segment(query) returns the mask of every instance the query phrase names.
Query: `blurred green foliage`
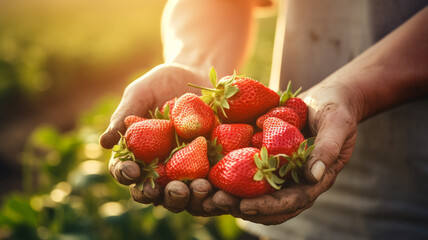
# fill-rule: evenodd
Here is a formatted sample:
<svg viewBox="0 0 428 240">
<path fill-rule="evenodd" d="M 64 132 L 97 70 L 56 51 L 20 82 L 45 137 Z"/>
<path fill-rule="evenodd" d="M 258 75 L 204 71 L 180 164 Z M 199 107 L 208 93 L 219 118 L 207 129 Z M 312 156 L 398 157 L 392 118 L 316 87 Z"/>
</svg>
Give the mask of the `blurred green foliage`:
<svg viewBox="0 0 428 240">
<path fill-rule="evenodd" d="M 107 171 L 107 166 L 110 152 L 99 147 L 98 138 L 105 128 L 120 96 L 111 96 L 98 100 L 99 104 L 81 115 L 72 131 L 62 132 L 52 125 L 42 125 L 35 129 L 27 139 L 24 150 L 19 157 L 23 168 L 23 191 L 10 194 L 1 198 L 0 217 L 0 239 L 191 239 L 237 239 L 242 233 L 231 216 L 204 218 L 194 217 L 186 213 L 173 214 L 159 207 L 134 203 L 130 198 L 127 187 L 117 184 Z M 126 73 L 132 64 L 141 70 L 162 62 L 159 32 L 159 18 L 164 1 L 154 0 L 131 0 L 126 2 L 97 0 L 91 1 L 78 0 L 69 2 L 49 0 L 31 1 L 0 1 L 0 104 L 9 104 L 8 100 L 19 98 L 29 101 L 50 94 L 73 94 L 68 92 L 69 86 L 78 82 L 108 84 L 102 76 L 109 76 L 112 70 L 123 68 Z M 274 15 L 258 20 L 259 27 L 258 40 L 249 60 L 240 72 L 267 84 L 269 79 L 275 20 Z"/>
<path fill-rule="evenodd" d="M 96 142 L 118 99 L 113 98 L 104 100 L 92 111 L 83 115 L 79 121 L 75 130 L 65 133 L 58 132 L 55 128 L 48 126 L 41 126 L 34 131 L 29 138 L 25 150 L 22 154 L 25 180 L 24 181 L 25 188 L 23 192 L 10 195 L 4 199 L 0 212 L 0 237 L 15 239 L 170 239 L 236 239 L 241 232 L 236 225 L 233 218 L 229 216 L 224 216 L 213 218 L 204 218 L 194 217 L 186 213 L 173 214 L 160 207 L 135 203 L 130 199 L 128 188 L 115 182 L 108 172 L 108 160 L 110 156 L 110 151 L 102 149 Z"/>
</svg>

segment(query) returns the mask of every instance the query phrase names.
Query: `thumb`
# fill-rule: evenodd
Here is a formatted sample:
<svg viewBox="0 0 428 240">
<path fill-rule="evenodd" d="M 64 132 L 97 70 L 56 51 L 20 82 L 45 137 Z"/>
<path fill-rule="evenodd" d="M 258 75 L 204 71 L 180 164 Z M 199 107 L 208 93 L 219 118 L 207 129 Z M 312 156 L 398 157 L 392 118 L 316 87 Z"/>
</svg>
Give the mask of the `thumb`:
<svg viewBox="0 0 428 240">
<path fill-rule="evenodd" d="M 320 181 L 324 175 L 326 169 L 333 165 L 340 157 L 345 147 L 345 143 L 351 136 L 355 137 L 356 123 L 352 120 L 352 116 L 346 111 L 340 110 L 339 106 L 335 105 L 333 106 L 327 106 L 323 111 L 316 126 L 320 128 L 314 130 L 318 131 L 315 141 L 315 147 L 311 154 L 311 157 L 305 166 L 305 176 L 308 181 L 312 183 L 316 183 Z M 338 166 L 337 171 L 341 170 L 344 166 Z M 347 153 L 350 151 L 344 151 Z"/>
<path fill-rule="evenodd" d="M 152 98 L 148 95 L 151 95 L 149 91 L 145 91 L 144 94 L 133 87 L 136 83 L 136 81 L 127 87 L 124 93 L 121 101 L 119 105 L 113 114 L 110 120 L 110 124 L 106 130 L 101 136 L 99 140 L 100 145 L 105 148 L 108 149 L 112 148 L 119 141 L 120 137 L 119 131 L 123 135 L 127 129 L 124 124 L 124 120 L 127 116 L 132 115 L 141 116 L 145 115 L 152 103 Z"/>
</svg>

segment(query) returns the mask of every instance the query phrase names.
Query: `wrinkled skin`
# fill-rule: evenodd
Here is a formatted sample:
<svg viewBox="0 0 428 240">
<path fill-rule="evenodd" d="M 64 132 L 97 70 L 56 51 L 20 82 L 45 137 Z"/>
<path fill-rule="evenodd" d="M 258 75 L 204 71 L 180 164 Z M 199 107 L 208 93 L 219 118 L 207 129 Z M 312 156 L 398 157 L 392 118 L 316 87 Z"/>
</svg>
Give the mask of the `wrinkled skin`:
<svg viewBox="0 0 428 240">
<path fill-rule="evenodd" d="M 294 185 L 268 195 L 250 199 L 240 199 L 222 191 L 215 192 L 210 183 L 205 179 L 196 179 L 188 185 L 178 181 L 172 181 L 163 190 L 158 184 L 153 190 L 149 183 L 144 184 L 143 190 L 138 189 L 135 183 L 140 177 L 138 164 L 131 161 L 121 162 L 112 158 L 109 166 L 111 174 L 120 184 L 129 185 L 131 196 L 135 201 L 145 204 L 161 205 L 173 212 L 178 212 L 186 210 L 193 215 L 202 216 L 212 216 L 224 214 L 230 214 L 236 217 L 267 225 L 281 223 L 297 215 L 304 210 L 310 207 L 318 196 L 332 186 L 337 175 L 349 160 L 355 143 L 358 118 L 358 97 L 343 85 L 324 81 L 299 96 L 304 99 L 309 108 L 308 114 L 309 134 L 316 136 L 316 147 L 312 153 L 312 157 L 305 166 L 304 174 L 306 179 L 305 184 Z M 145 109 L 150 109 L 154 106 L 159 106 L 172 97 L 181 94 L 181 91 L 159 93 L 162 88 L 157 86 L 164 84 L 162 79 L 168 80 L 167 77 L 153 81 L 160 76 L 164 77 L 163 71 L 168 72 L 172 70 L 191 75 L 182 69 L 177 69 L 169 67 L 165 69 L 161 67 L 137 80 L 126 89 L 123 99 L 113 116 L 109 128 L 99 141 L 106 148 L 111 148 L 118 140 L 117 130 L 124 132 L 123 118 L 130 114 L 141 115 L 145 113 L 132 108 L 132 106 L 139 106 Z M 320 159 L 325 165 L 325 174 L 321 175 L 319 181 L 312 175 L 310 170 L 313 164 Z M 145 90 L 148 84 L 156 84 L 150 88 L 158 89 L 159 97 L 148 94 L 135 94 Z M 150 97 L 156 100 L 149 100 Z"/>
</svg>

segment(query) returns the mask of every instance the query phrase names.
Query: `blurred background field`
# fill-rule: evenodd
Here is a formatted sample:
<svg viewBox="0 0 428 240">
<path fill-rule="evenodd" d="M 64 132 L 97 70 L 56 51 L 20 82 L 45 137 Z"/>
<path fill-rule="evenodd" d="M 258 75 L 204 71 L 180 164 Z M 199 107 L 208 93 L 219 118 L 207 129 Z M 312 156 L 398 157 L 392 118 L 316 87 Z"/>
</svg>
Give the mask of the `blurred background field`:
<svg viewBox="0 0 428 240">
<path fill-rule="evenodd" d="M 110 152 L 99 147 L 97 138 L 105 129 L 126 85 L 162 61 L 162 55 L 159 29 L 160 17 L 165 0 L 130 0 L 126 1 L 100 0 L 86 1 L 82 0 L 66 1 L 42 0 L 0 0 L 0 131 L 1 135 L 0 144 L 0 239 L 247 239 L 251 237 L 242 233 L 232 217 L 200 218 L 193 217 L 186 213 L 172 214 L 162 208 L 133 203 L 126 187 L 117 184 L 106 171 Z M 266 83 L 269 77 L 275 22 L 275 17 L 270 11 L 269 16 L 258 19 L 259 28 L 257 41 L 250 59 L 239 73 L 248 75 Z"/>
</svg>

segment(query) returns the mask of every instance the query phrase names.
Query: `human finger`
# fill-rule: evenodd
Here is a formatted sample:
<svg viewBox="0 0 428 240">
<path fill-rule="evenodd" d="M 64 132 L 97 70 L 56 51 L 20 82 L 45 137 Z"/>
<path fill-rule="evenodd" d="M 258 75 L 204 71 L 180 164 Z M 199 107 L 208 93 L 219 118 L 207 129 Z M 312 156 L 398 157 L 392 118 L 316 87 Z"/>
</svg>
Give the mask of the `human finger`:
<svg viewBox="0 0 428 240">
<path fill-rule="evenodd" d="M 155 184 L 155 188 L 153 188 L 150 182 L 146 181 L 143 185 L 142 189 L 140 189 L 136 183 L 132 184 L 129 186 L 130 194 L 133 200 L 137 202 L 145 204 L 149 204 L 153 203 L 155 205 L 159 204 L 160 201 L 163 193 L 162 188 L 157 184 Z"/>
<path fill-rule="evenodd" d="M 117 144 L 120 138 L 120 134 L 125 134 L 126 128 L 124 124 L 124 120 L 127 116 L 132 115 L 141 116 L 145 115 L 152 103 L 151 91 L 145 91 L 144 94 L 140 91 L 139 83 L 141 83 L 142 79 L 138 79 L 129 85 L 125 90 L 121 101 L 119 105 L 111 117 L 109 126 L 106 130 L 101 136 L 99 140 L 100 145 L 105 148 L 108 149 L 112 148 L 115 144 Z"/>
<path fill-rule="evenodd" d="M 212 199 L 213 202 L 216 207 L 222 210 L 227 213 L 231 214 L 233 216 L 238 217 L 240 214 L 239 203 L 240 205 L 240 200 L 239 198 L 228 193 L 224 191 L 220 190 L 215 193 Z"/>
<path fill-rule="evenodd" d="M 188 205 L 190 197 L 190 191 L 186 184 L 180 181 L 170 181 L 172 182 L 168 183 L 164 190 L 164 200 L 163 204 L 165 208 L 175 213 L 180 212 L 186 209 Z"/>
<path fill-rule="evenodd" d="M 341 106 L 332 104 L 333 105 L 326 105 L 319 113 L 319 121 L 315 124 L 316 131 L 317 133 L 315 141 L 315 147 L 311 154 L 309 159 L 305 165 L 304 172 L 306 179 L 311 183 L 319 182 L 324 175 L 326 168 L 328 168 L 340 159 L 349 159 L 352 152 L 354 140 L 350 141 L 349 140 L 356 137 L 356 127 L 357 123 L 349 112 Z M 342 164 L 341 169 L 342 169 L 345 162 L 340 162 L 337 164 Z M 349 155 L 349 157 L 343 156 L 343 154 Z M 344 144 L 347 142 L 352 144 Z"/>
<path fill-rule="evenodd" d="M 124 185 L 129 185 L 136 182 L 140 179 L 140 168 L 138 164 L 136 162 L 132 161 L 120 161 L 120 159 L 117 163 L 111 166 L 111 172 L 113 173 L 113 177 L 117 180 L 116 181 Z"/>
<path fill-rule="evenodd" d="M 202 205 L 203 201 L 210 195 L 213 189 L 212 190 L 212 185 L 205 179 L 196 179 L 191 182 L 191 183 L 189 187 L 190 189 L 191 196 L 187 210 L 187 211 L 193 215 L 206 215 L 206 213 L 203 208 Z"/>
</svg>

